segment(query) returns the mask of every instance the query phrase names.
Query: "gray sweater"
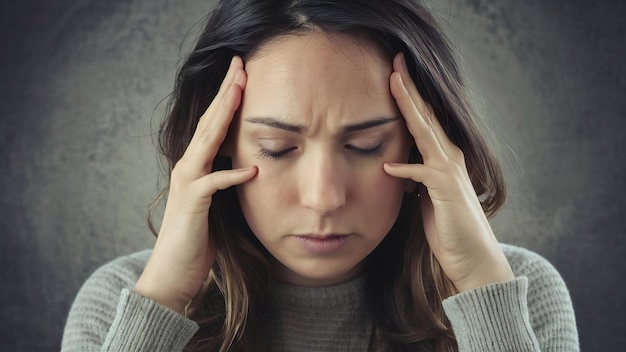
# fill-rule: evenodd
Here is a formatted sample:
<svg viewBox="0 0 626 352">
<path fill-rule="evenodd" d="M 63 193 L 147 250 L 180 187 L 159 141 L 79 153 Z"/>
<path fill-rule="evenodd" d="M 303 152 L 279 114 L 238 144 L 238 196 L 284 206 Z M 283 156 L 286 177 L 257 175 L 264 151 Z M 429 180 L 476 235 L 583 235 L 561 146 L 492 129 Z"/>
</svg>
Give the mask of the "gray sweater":
<svg viewBox="0 0 626 352">
<path fill-rule="evenodd" d="M 443 304 L 457 339 L 460 351 L 579 351 L 578 338 L 573 308 L 566 285 L 554 267 L 539 255 L 519 247 L 501 245 L 517 278 L 512 281 L 490 285 L 456 295 L 444 300 Z M 65 328 L 62 345 L 62 352 L 108 351 L 145 352 L 166 351 L 181 351 L 198 329 L 195 322 L 153 301 L 130 291 L 142 271 L 151 252 L 147 250 L 119 258 L 101 267 L 83 285 L 72 306 Z M 366 311 L 362 277 L 350 282 L 336 286 L 323 288 L 296 287 L 272 282 L 271 312 L 276 312 L 267 328 L 270 351 L 367 351 L 371 322 L 359 318 L 359 313 Z"/>
</svg>

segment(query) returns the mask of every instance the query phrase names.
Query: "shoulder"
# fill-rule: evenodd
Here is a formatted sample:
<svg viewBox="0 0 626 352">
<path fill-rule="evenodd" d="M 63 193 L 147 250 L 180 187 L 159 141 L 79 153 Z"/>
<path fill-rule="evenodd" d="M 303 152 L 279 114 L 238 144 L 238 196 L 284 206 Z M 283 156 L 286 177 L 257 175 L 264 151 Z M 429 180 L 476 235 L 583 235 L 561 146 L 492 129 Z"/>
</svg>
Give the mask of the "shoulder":
<svg viewBox="0 0 626 352">
<path fill-rule="evenodd" d="M 116 305 L 122 288 L 132 289 L 142 272 L 146 264 L 151 253 L 151 250 L 145 250 L 119 257 L 99 267 L 85 282 L 81 288 L 76 298 L 75 305 L 82 302 L 87 304 L 94 303 L 101 304 L 105 303 L 112 306 Z"/>
<path fill-rule="evenodd" d="M 129 286 L 134 284 L 143 271 L 151 253 L 151 250 L 144 250 L 127 255 L 119 257 L 103 265 L 95 271 L 87 281 L 86 284 L 91 281 L 95 281 L 102 284 L 109 284 L 120 288 L 129 288 Z"/>
<path fill-rule="evenodd" d="M 116 308 L 120 299 L 121 292 L 125 289 L 132 289 L 135 283 L 143 271 L 152 250 L 145 250 L 117 258 L 101 266 L 83 284 L 75 298 L 67 318 L 62 345 L 63 350 L 72 350 L 69 346 L 101 346 L 109 328 L 112 323 L 116 313 Z"/>
<path fill-rule="evenodd" d="M 501 243 L 500 245 L 512 268 L 516 276 L 531 274 L 537 270 L 556 270 L 550 262 L 542 256 L 537 253 L 527 249 L 514 245 Z"/>
<path fill-rule="evenodd" d="M 567 285 L 558 271 L 549 261 L 540 255 L 530 250 L 516 246 L 505 244 L 500 245 L 507 258 L 516 277 L 527 279 L 527 293 L 526 297 L 530 322 L 537 334 L 541 346 L 569 346 L 574 350 L 578 350 L 578 339 L 573 306 Z"/>
<path fill-rule="evenodd" d="M 509 262 L 516 277 L 528 277 L 529 285 L 546 284 L 564 284 L 562 279 L 556 268 L 545 258 L 537 253 L 524 248 L 508 244 L 501 244 L 502 249 Z"/>
<path fill-rule="evenodd" d="M 528 281 L 528 305 L 537 307 L 542 302 L 547 302 L 546 299 L 550 298 L 571 304 L 569 292 L 563 279 L 558 271 L 547 259 L 536 253 L 530 250 L 516 246 L 507 244 L 501 244 L 501 247 L 507 258 L 516 277 L 525 277 Z"/>
</svg>

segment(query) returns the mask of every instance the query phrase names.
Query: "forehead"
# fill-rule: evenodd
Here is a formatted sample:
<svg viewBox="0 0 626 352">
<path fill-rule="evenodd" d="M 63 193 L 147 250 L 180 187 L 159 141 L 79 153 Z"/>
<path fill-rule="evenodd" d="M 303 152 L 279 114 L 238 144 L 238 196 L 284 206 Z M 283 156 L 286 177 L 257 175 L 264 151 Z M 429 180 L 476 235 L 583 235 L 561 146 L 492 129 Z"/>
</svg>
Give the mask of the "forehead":
<svg viewBox="0 0 626 352">
<path fill-rule="evenodd" d="M 332 34 L 316 31 L 307 34 L 287 35 L 278 37 L 261 46 L 257 52 L 245 62 L 248 81 L 244 91 L 242 110 L 243 116 L 264 114 L 288 119 L 294 115 L 304 116 L 331 115 L 340 120 L 359 114 L 384 115 L 392 114 L 397 110 L 389 89 L 389 76 L 392 71 L 391 62 L 373 42 L 343 34 Z"/>
<path fill-rule="evenodd" d="M 344 56 L 355 68 L 362 68 L 369 64 L 390 68 L 390 63 L 378 45 L 373 41 L 365 37 L 335 32 L 326 32 L 319 30 L 311 30 L 313 31 L 281 35 L 273 38 L 260 46 L 250 58 L 248 62 L 275 60 L 306 59 L 310 62 L 322 63 L 332 59 L 336 59 L 340 56 Z M 341 65 L 342 61 L 337 63 Z"/>
</svg>

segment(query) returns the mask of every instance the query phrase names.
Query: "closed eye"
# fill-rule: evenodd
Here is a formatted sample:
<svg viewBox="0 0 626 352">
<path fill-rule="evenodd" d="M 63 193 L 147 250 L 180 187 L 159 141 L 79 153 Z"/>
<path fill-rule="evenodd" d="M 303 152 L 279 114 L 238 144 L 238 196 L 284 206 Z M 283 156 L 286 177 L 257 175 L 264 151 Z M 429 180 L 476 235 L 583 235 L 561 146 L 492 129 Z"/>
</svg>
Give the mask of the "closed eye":
<svg viewBox="0 0 626 352">
<path fill-rule="evenodd" d="M 371 148 L 360 148 L 353 145 L 348 144 L 344 146 L 345 149 L 358 155 L 363 156 L 371 156 L 375 157 L 382 156 L 383 152 L 383 143 L 381 143 L 376 146 Z M 291 152 L 297 149 L 297 147 L 291 147 L 286 149 L 278 150 L 274 150 L 266 148 L 261 147 L 257 156 L 261 158 L 276 159 L 274 160 L 280 159 L 287 156 Z"/>
<path fill-rule="evenodd" d="M 296 147 L 291 147 L 289 148 L 277 151 L 272 150 L 265 148 L 261 148 L 258 155 L 257 156 L 261 158 L 275 159 L 279 159 L 285 156 L 290 152 L 298 148 Z"/>
<path fill-rule="evenodd" d="M 360 148 L 349 144 L 345 145 L 345 149 L 346 149 L 359 155 L 368 156 L 382 156 L 383 152 L 383 143 L 381 143 L 376 146 L 371 148 Z"/>
</svg>

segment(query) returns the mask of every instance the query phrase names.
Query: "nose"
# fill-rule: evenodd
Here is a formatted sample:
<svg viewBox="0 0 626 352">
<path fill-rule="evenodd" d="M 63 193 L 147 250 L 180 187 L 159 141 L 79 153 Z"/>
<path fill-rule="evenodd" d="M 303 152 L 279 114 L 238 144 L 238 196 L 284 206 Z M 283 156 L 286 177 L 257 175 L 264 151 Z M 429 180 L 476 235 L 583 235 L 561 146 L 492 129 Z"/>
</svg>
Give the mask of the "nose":
<svg viewBox="0 0 626 352">
<path fill-rule="evenodd" d="M 338 163 L 334 162 L 332 156 L 324 155 L 320 155 L 303 167 L 300 188 L 301 203 L 305 207 L 315 211 L 323 216 L 329 215 L 345 205 L 346 197 L 346 176 L 342 166 Z"/>
</svg>

